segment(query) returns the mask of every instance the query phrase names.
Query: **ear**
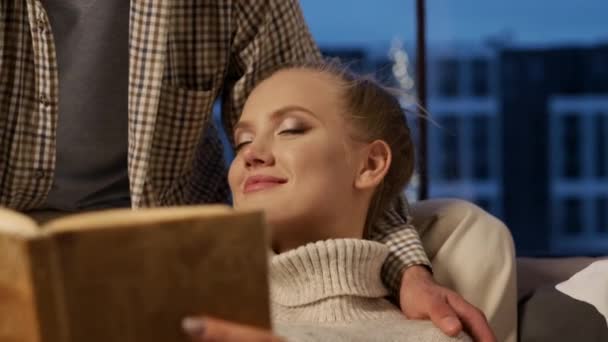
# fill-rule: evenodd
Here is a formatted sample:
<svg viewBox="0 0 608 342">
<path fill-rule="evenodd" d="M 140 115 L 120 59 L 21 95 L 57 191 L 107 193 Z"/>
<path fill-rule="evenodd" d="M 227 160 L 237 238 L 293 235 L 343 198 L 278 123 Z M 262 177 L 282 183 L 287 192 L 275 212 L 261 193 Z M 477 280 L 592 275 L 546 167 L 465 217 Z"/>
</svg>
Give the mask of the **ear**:
<svg viewBox="0 0 608 342">
<path fill-rule="evenodd" d="M 363 190 L 366 189 L 372 189 L 379 185 L 387 174 L 391 164 L 391 150 L 387 143 L 381 140 L 376 140 L 371 143 L 363 150 L 362 163 L 359 171 L 355 180 L 355 188 Z"/>
</svg>

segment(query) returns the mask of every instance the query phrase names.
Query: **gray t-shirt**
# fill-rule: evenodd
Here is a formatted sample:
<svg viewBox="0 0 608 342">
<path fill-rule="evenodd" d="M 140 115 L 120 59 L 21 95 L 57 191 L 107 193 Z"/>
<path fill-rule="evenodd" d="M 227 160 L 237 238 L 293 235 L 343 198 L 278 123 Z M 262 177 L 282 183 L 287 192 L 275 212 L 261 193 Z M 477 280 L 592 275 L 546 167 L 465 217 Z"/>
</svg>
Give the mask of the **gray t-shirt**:
<svg viewBox="0 0 608 342">
<path fill-rule="evenodd" d="M 128 48 L 129 0 L 42 0 L 48 15 L 53 33 L 57 54 L 59 78 L 59 116 L 57 132 L 57 148 L 56 171 L 53 185 L 43 208 L 60 210 L 73 211 L 130 206 L 127 166 L 128 140 Z"/>
</svg>

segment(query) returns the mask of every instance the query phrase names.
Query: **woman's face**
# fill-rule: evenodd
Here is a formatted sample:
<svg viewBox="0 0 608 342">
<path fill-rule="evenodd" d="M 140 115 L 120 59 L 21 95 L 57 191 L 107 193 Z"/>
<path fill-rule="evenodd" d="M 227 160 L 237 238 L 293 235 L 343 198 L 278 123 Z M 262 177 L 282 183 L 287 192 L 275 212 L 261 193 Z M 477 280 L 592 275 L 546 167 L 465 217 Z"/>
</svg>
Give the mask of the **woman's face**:
<svg viewBox="0 0 608 342">
<path fill-rule="evenodd" d="M 273 231 L 273 245 L 276 249 L 283 250 L 296 247 L 303 243 L 327 238 L 356 237 L 360 238 L 371 193 L 360 189 L 354 184 L 363 161 L 365 144 L 352 141 L 348 122 L 345 118 L 339 94 L 339 84 L 333 77 L 319 72 L 300 69 L 289 69 L 275 74 L 255 88 L 246 102 L 241 118 L 235 127 L 234 136 L 237 152 L 229 172 L 229 180 L 235 207 L 241 209 L 262 209 Z"/>
</svg>

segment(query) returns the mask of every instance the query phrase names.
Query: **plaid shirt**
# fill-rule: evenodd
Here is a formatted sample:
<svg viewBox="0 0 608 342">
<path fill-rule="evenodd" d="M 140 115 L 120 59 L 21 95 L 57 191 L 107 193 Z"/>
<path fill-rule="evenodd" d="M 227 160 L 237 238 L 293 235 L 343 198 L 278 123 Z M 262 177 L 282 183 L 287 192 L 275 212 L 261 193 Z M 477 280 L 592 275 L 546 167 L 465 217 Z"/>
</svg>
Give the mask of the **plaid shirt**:
<svg viewBox="0 0 608 342">
<path fill-rule="evenodd" d="M 307 28 L 296 0 L 239 1 L 167 0 L 131 0 L 129 58 L 128 161 L 132 207 L 163 206 L 207 202 L 225 202 L 229 196 L 221 145 L 211 123 L 212 106 L 216 98 L 221 96 L 224 123 L 228 129 L 236 122 L 248 94 L 260 76 L 268 69 L 288 61 L 321 57 Z M 0 12 L 0 205 L 22 210 L 32 209 L 42 204 L 52 184 L 55 164 L 55 138 L 58 114 L 58 72 L 52 33 L 48 18 L 40 0 L 1 0 Z M 373 232 L 374 239 L 387 243 L 392 251 L 384 267 L 384 280 L 396 295 L 400 286 L 400 276 L 405 266 L 429 263 L 416 230 L 407 223 L 406 205 L 404 201 L 385 215 L 384 219 Z"/>
</svg>

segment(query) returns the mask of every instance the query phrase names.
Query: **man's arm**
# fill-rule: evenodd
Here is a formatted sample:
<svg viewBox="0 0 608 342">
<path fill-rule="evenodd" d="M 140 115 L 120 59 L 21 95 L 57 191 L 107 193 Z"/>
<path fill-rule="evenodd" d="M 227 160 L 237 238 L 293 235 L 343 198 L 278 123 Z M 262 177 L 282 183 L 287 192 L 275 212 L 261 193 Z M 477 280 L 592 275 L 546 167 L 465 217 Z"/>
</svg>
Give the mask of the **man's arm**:
<svg viewBox="0 0 608 342">
<path fill-rule="evenodd" d="M 370 233 L 370 238 L 388 245 L 389 249 L 389 255 L 383 266 L 382 273 L 382 278 L 392 294 L 395 298 L 399 298 L 404 272 L 412 266 L 419 265 L 430 269 L 431 264 L 425 252 L 417 230 L 410 223 L 409 207 L 404 196 L 402 194 L 374 225 Z"/>
<path fill-rule="evenodd" d="M 245 100 L 253 88 L 266 73 L 288 62 L 320 59 L 321 55 L 312 38 L 304 21 L 298 2 L 294 0 L 261 0 L 249 1 L 233 0 L 228 3 L 230 7 L 229 17 L 217 22 L 228 27 L 215 28 L 201 31 L 206 40 L 206 47 L 212 50 L 214 39 L 230 40 L 230 51 L 224 77 L 221 98 L 222 119 L 227 132 L 231 132 L 233 125 L 240 117 Z M 224 155 L 221 142 L 213 125 L 207 125 L 202 139 L 198 147 L 193 166 L 194 171 L 197 177 L 193 177 L 186 191 L 179 191 L 179 203 L 221 203 L 229 201 L 230 193 L 226 175 Z M 232 133 L 226 135 L 232 143 Z M 222 13 L 225 6 L 222 3 Z"/>
<path fill-rule="evenodd" d="M 409 206 L 404 196 L 400 196 L 374 226 L 371 232 L 372 239 L 385 243 L 389 246 L 390 253 L 383 267 L 383 279 L 393 295 L 398 299 L 402 312 L 410 319 L 430 320 L 447 335 L 454 336 L 460 333 L 464 328 L 476 341 L 487 342 L 493 342 L 495 338 L 483 313 L 455 292 L 436 283 L 432 277 L 431 265 L 423 248 L 421 240 L 415 228 L 409 224 L 410 220 Z"/>
<path fill-rule="evenodd" d="M 313 60 L 322 58 L 304 20 L 299 4 L 297 0 L 261 0 L 259 1 L 234 1 L 232 11 L 234 27 L 231 57 L 229 64 L 224 91 L 222 108 L 224 125 L 229 132 L 240 116 L 243 106 L 248 95 L 261 78 L 271 70 L 288 62 Z"/>
</svg>

